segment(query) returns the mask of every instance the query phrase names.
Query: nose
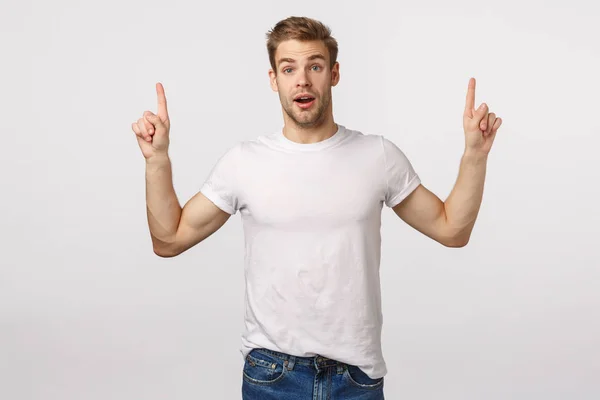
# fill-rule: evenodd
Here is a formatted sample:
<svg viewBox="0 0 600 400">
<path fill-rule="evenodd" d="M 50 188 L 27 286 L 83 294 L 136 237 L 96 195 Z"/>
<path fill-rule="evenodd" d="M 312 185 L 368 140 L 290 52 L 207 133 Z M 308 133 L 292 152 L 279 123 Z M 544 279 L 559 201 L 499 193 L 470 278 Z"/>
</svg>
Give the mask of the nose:
<svg viewBox="0 0 600 400">
<path fill-rule="evenodd" d="M 299 72 L 298 77 L 297 87 L 307 87 L 311 86 L 311 84 L 305 71 L 301 71 L 303 72 Z"/>
</svg>

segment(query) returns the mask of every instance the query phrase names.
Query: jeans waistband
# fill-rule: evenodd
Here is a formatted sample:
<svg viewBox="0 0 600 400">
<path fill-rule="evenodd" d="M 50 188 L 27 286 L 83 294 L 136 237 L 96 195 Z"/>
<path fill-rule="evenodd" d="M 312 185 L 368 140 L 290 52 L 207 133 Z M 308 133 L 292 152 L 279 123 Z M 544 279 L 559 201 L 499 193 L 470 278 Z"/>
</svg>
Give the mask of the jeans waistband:
<svg viewBox="0 0 600 400">
<path fill-rule="evenodd" d="M 293 360 L 294 363 L 311 366 L 316 366 L 319 368 L 323 368 L 335 366 L 343 366 L 348 364 L 319 355 L 308 357 L 294 356 L 286 353 L 275 351 L 269 349 L 263 348 L 256 348 L 255 351 L 268 355 L 279 358 L 283 360 Z"/>
</svg>

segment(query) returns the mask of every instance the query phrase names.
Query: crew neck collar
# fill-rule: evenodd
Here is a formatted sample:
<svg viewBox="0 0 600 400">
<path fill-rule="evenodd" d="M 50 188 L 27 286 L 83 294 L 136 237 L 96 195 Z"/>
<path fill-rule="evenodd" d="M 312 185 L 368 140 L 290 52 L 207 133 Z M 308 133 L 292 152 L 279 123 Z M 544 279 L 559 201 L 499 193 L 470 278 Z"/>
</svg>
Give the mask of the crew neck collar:
<svg viewBox="0 0 600 400">
<path fill-rule="evenodd" d="M 330 137 L 324 140 L 318 142 L 305 144 L 301 143 L 295 142 L 287 138 L 283 133 L 283 128 L 276 133 L 275 138 L 278 144 L 279 145 L 287 149 L 301 151 L 311 151 L 322 150 L 333 146 L 340 142 L 344 138 L 346 129 L 344 125 L 336 124 L 338 128 L 334 134 Z"/>
</svg>

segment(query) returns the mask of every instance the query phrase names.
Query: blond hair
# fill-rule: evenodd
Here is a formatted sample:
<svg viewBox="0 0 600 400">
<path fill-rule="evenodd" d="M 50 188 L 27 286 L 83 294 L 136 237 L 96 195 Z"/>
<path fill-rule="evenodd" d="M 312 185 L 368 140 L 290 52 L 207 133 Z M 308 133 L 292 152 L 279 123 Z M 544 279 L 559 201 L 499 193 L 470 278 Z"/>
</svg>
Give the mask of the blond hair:
<svg viewBox="0 0 600 400">
<path fill-rule="evenodd" d="M 280 21 L 266 34 L 267 40 L 267 47 L 270 64 L 274 71 L 277 71 L 276 66 L 275 53 L 278 46 L 281 42 L 288 40 L 310 41 L 317 40 L 323 41 L 329 52 L 330 58 L 330 68 L 332 68 L 337 61 L 338 51 L 338 45 L 336 39 L 332 37 L 330 28 L 317 20 L 306 17 L 298 17 L 292 16 Z"/>
</svg>

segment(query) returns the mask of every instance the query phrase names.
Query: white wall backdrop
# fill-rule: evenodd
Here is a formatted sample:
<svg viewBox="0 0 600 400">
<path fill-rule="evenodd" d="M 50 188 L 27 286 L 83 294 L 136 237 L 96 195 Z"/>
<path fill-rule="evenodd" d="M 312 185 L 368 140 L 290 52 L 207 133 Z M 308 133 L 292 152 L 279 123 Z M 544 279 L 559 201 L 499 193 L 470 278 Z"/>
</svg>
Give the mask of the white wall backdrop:
<svg viewBox="0 0 600 400">
<path fill-rule="evenodd" d="M 198 191 L 212 166 L 229 145 L 280 129 L 283 123 L 278 97 L 269 87 L 265 33 L 279 20 L 292 15 L 311 16 L 329 25 L 339 42 L 340 83 L 333 91 L 335 121 L 365 133 L 384 134 L 404 150 L 427 187 L 444 200 L 454 185 L 463 148 L 462 111 L 469 77 L 477 78 L 476 103 L 486 102 L 504 121 L 490 155 L 483 204 L 470 244 L 462 249 L 446 249 L 406 225 L 388 207 L 383 209 L 383 262 L 384 355 L 389 369 L 385 384 L 386 398 L 419 400 L 600 399 L 600 242 L 599 181 L 600 6 L 595 1 L 430 1 L 306 2 L 79 1 L 3 0 L 0 16 L 1 219 L 0 298 L 0 398 L 13 400 L 240 399 L 243 361 L 239 350 L 243 321 L 243 236 L 239 213 L 209 239 L 176 258 L 162 259 L 152 252 L 145 207 L 145 163 L 130 126 L 146 110 L 156 111 L 156 81 L 164 84 L 172 123 L 170 148 L 175 188 L 182 205 Z"/>
</svg>

